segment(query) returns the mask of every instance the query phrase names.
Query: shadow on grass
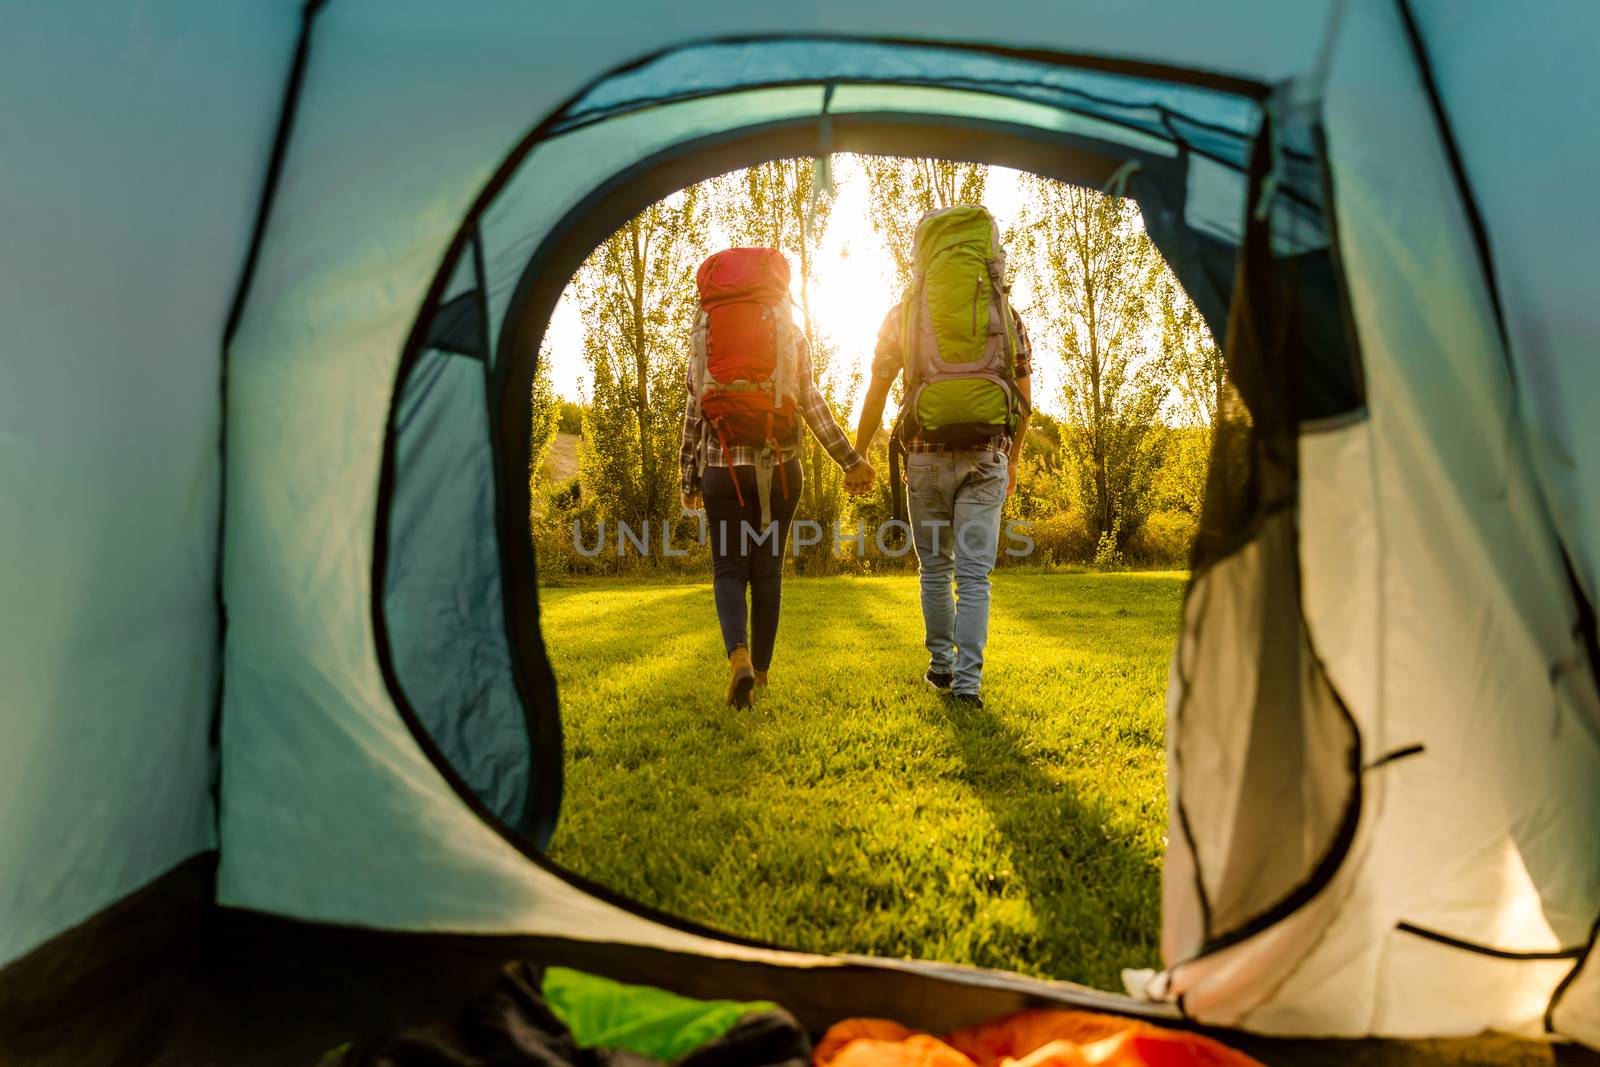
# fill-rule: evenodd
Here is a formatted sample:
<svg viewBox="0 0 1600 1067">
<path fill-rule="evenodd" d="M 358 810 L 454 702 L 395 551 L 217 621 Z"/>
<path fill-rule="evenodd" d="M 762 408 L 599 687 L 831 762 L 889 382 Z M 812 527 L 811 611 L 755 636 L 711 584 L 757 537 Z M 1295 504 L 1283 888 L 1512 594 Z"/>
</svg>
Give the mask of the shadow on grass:
<svg viewBox="0 0 1600 1067">
<path fill-rule="evenodd" d="M 1079 767 L 1051 766 L 1029 751 L 1040 747 L 1008 720 L 1008 714 L 1049 713 L 1048 659 L 1033 666 L 1006 670 L 1010 681 L 981 709 L 942 696 L 929 699 L 926 715 L 946 731 L 963 763 L 965 785 L 984 807 L 1005 844 L 1038 926 L 1039 949 L 1057 959 L 1035 961 L 1050 973 L 1115 973 L 1120 967 L 1153 965 L 1158 954 L 1151 917 L 1159 913 L 1159 868 L 1134 832 L 1114 824 L 1101 797 L 1081 794 L 1054 776 L 1070 770 L 1094 775 L 1095 767 Z M 1100 583 L 1053 576 L 995 583 L 991 650 L 996 639 L 1021 645 L 998 650 L 1012 662 L 1054 647 L 1073 656 L 1104 656 L 1107 625 L 1134 645 L 1165 645 L 1166 637 L 1150 633 L 1150 618 L 1166 613 L 1137 596 L 1108 603 Z M 890 616 L 920 615 L 920 603 L 894 604 L 888 589 L 880 589 Z M 1017 683 L 1027 684 L 1032 673 L 1037 683 L 1018 694 Z M 1077 647 L 1079 634 L 1097 639 Z"/>
<path fill-rule="evenodd" d="M 1001 720 L 997 712 L 939 696 L 930 701 L 929 714 L 947 730 L 966 768 L 965 782 L 989 813 L 998 832 L 1006 839 L 1016 877 L 1021 881 L 1037 921 L 1040 940 L 1057 959 L 1036 961 L 1052 974 L 1081 973 L 1095 956 L 1100 969 L 1150 965 L 1157 953 L 1148 916 L 1159 908 L 1159 873 L 1131 833 L 1113 826 L 1099 803 L 1084 800 L 1053 779 L 1027 753 L 1024 737 Z"/>
<path fill-rule="evenodd" d="M 960 760 L 960 783 L 985 809 L 1011 860 L 1011 872 L 1035 919 L 1036 935 L 1023 949 L 1046 956 L 1030 961 L 1045 973 L 1099 976 L 1108 985 L 1121 967 L 1155 965 L 1158 955 L 1155 916 L 1159 914 L 1159 868 L 1149 848 L 1131 828 L 1115 825 L 1102 798 L 1077 792 L 1051 775 L 1095 773 L 1095 767 L 1050 766 L 1029 752 L 1045 747 L 1007 721 L 1007 711 L 1025 719 L 1053 699 L 1043 684 L 1017 694 L 1015 686 L 1035 670 L 1041 684 L 1047 673 L 1042 666 L 1007 671 L 1011 679 L 983 710 L 928 692 L 912 702 L 927 722 L 943 730 Z M 871 676 L 851 679 L 857 685 L 879 684 L 903 690 L 908 680 L 920 678 L 925 651 L 907 636 L 922 637 L 920 605 L 915 591 L 862 582 L 837 600 L 851 609 L 835 613 L 832 621 L 864 655 Z M 1031 608 L 1014 588 L 996 608 L 1015 638 L 1026 635 L 1025 647 L 1037 649 L 1062 642 L 1063 614 L 1040 605 Z M 1003 872 L 976 888 L 995 901 L 1014 891 Z M 1136 731 L 1124 739 L 1159 748 L 1161 739 Z M 1103 628 L 1107 613 L 1091 607 L 1090 629 Z M 1127 624 L 1148 631 L 1149 624 L 1135 615 Z M 1108 766 L 1103 774 L 1121 773 Z"/>
</svg>

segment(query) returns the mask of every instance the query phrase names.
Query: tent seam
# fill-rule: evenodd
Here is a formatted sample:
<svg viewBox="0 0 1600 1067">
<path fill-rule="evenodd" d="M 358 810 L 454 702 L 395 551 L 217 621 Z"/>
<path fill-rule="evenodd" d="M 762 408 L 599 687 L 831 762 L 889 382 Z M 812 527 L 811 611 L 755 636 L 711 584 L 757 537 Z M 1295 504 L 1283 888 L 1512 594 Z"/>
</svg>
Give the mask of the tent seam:
<svg viewBox="0 0 1600 1067">
<path fill-rule="evenodd" d="M 222 845 L 222 721 L 225 696 L 227 636 L 230 624 L 226 596 L 226 557 L 229 407 L 228 403 L 231 362 L 231 345 L 242 319 L 287 156 L 310 55 L 311 36 L 316 18 L 329 0 L 306 0 L 301 10 L 301 25 L 282 97 L 278 119 L 249 244 L 224 327 L 220 351 L 218 444 L 219 486 L 214 594 L 217 617 L 215 692 L 208 734 L 214 761 L 211 784 L 213 833 L 219 856 Z"/>
<path fill-rule="evenodd" d="M 1526 961 L 1545 962 L 1564 959 L 1579 959 L 1584 951 L 1584 945 L 1564 947 L 1552 950 L 1512 950 L 1474 942 L 1406 921 L 1401 921 L 1394 926 L 1396 931 L 1452 948 L 1505 961 Z"/>
</svg>

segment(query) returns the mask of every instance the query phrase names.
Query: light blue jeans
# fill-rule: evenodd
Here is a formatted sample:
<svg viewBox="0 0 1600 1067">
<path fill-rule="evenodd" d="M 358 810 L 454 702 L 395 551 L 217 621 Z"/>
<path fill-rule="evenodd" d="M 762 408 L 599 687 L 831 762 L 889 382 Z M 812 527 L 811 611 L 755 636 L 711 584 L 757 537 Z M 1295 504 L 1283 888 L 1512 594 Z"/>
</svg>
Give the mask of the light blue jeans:
<svg viewBox="0 0 1600 1067">
<path fill-rule="evenodd" d="M 911 453 L 907 458 L 906 480 L 913 539 L 919 562 L 921 600 L 931 671 L 953 673 L 953 693 L 978 695 L 989 622 L 990 574 L 995 563 L 1008 470 L 1007 455 L 988 449 L 935 453 Z"/>
</svg>

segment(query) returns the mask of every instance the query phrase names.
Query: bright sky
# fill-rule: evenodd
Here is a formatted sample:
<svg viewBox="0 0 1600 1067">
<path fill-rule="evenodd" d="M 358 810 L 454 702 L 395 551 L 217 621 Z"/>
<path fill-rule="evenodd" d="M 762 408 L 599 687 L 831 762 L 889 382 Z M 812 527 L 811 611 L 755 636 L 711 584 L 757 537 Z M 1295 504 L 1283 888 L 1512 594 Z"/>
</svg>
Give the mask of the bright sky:
<svg viewBox="0 0 1600 1067">
<path fill-rule="evenodd" d="M 811 307 L 818 329 L 837 342 L 841 367 L 860 366 L 865 381 L 879 324 L 888 308 L 899 296 L 894 287 L 892 260 L 870 221 L 866 177 L 852 156 L 834 156 L 834 175 L 838 197 L 819 252 L 811 296 Z M 569 285 L 553 315 L 549 332 L 553 386 L 558 395 L 577 400 L 587 397 L 589 375 L 582 353 L 582 324 L 575 296 Z M 984 200 L 1003 230 L 1012 222 L 1019 203 L 1018 172 L 1004 168 L 990 167 Z M 1037 364 L 1033 393 L 1037 404 L 1047 410 L 1058 410 L 1056 383 L 1039 378 L 1049 371 L 1049 360 Z M 852 420 L 859 411 L 860 391 L 853 399 Z M 799 262 L 791 249 L 791 264 Z"/>
</svg>

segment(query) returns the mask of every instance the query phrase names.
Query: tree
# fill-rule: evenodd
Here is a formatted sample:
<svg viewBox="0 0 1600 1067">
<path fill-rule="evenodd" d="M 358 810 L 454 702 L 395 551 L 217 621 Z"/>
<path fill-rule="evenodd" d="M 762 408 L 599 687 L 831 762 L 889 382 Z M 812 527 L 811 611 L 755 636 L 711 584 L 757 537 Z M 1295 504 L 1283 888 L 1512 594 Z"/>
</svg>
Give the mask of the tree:
<svg viewBox="0 0 1600 1067">
<path fill-rule="evenodd" d="M 559 425 L 562 413 L 562 403 L 554 393 L 551 370 L 553 355 L 550 338 L 546 333 L 536 365 L 530 396 L 531 413 L 530 436 L 530 471 L 535 474 L 540 470 Z"/>
<path fill-rule="evenodd" d="M 651 206 L 609 237 L 582 266 L 574 278 L 584 330 L 584 354 L 591 373 L 592 398 L 585 415 L 584 444 L 579 457 L 585 476 L 606 516 L 635 523 L 668 521 L 677 514 L 678 455 L 688 340 L 697 301 L 693 275 L 704 252 L 709 219 L 704 189 L 695 185 Z"/>
<path fill-rule="evenodd" d="M 949 207 L 959 203 L 982 203 L 989 168 L 984 164 L 931 159 L 865 156 L 859 159 L 867 177 L 872 226 L 883 238 L 894 261 L 898 286 L 902 291 L 909 283 L 912 271 L 912 249 L 917 223 L 928 211 Z"/>
<path fill-rule="evenodd" d="M 816 189 L 814 161 L 798 158 L 772 161 L 712 180 L 710 192 L 715 202 L 715 216 L 719 227 L 733 244 L 777 248 L 797 258 L 793 280 L 807 341 L 815 343 L 817 333 L 809 304 L 816 252 L 831 218 L 834 196 Z"/>
<path fill-rule="evenodd" d="M 819 329 L 812 314 L 810 294 L 815 278 L 816 258 L 832 214 L 834 195 L 816 187 L 815 163 L 809 158 L 770 161 L 714 180 L 715 213 L 719 228 L 733 244 L 779 248 L 789 254 L 802 329 L 810 348 L 814 378 L 837 418 L 847 416 L 860 371 L 844 379 L 834 372 L 838 343 Z M 801 454 L 804 482 L 799 508 L 800 516 L 819 522 L 829 532 L 846 507 L 841 471 L 815 439 L 807 435 Z M 831 563 L 831 536 L 825 536 L 820 544 L 802 556 L 809 569 L 824 569 Z"/>
<path fill-rule="evenodd" d="M 1161 331 L 1161 372 L 1170 385 L 1169 408 L 1174 431 L 1167 449 L 1167 481 L 1174 504 L 1198 518 L 1203 500 L 1213 436 L 1226 384 L 1225 366 L 1221 351 L 1202 316 L 1169 268 L 1158 274 L 1156 289 Z"/>
<path fill-rule="evenodd" d="M 536 363 L 530 395 L 531 418 L 530 423 L 530 461 L 529 465 L 530 517 L 536 517 L 541 508 L 540 477 L 545 458 L 556 432 L 560 413 L 560 403 L 553 390 L 550 367 L 553 356 L 549 337 L 547 333 Z"/>
<path fill-rule="evenodd" d="M 562 398 L 559 403 L 557 428 L 557 432 L 563 434 L 580 435 L 583 431 L 584 406 L 578 402 Z"/>
<path fill-rule="evenodd" d="M 1162 260 L 1142 228 L 1136 208 L 1128 201 L 1046 179 L 1026 175 L 1021 182 L 1022 208 L 1013 238 L 1019 273 L 1025 275 L 1033 304 L 1028 308 L 1036 354 L 1049 349 L 1061 354 L 1065 419 L 1060 427 L 1063 445 L 1077 488 L 1079 501 L 1102 545 L 1104 558 L 1113 558 L 1140 527 L 1148 510 L 1152 476 L 1157 466 L 1161 401 L 1166 391 L 1159 377 L 1159 361 L 1148 357 L 1151 303 Z"/>
</svg>

